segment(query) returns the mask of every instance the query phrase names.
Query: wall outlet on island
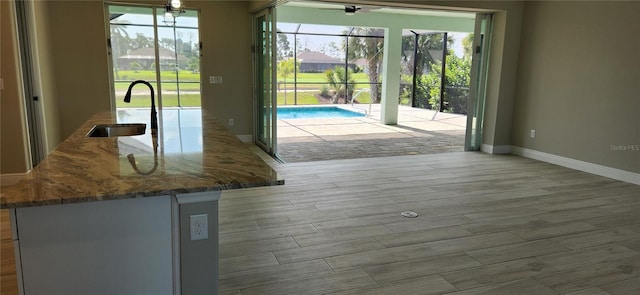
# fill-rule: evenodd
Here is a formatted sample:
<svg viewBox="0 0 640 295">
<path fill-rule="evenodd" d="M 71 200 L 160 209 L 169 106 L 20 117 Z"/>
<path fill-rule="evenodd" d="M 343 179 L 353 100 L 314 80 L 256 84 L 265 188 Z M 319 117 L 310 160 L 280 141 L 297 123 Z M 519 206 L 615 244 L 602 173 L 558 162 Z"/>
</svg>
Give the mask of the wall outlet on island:
<svg viewBox="0 0 640 295">
<path fill-rule="evenodd" d="M 207 214 L 201 214 L 197 215 L 190 215 L 190 240 L 201 240 L 208 239 L 208 221 Z"/>
<path fill-rule="evenodd" d="M 235 119 L 231 118 L 229 119 L 228 120 L 228 126 L 230 127 L 234 126 L 234 120 Z"/>
<path fill-rule="evenodd" d="M 536 130 L 532 129 L 531 131 L 530 129 L 530 138 L 535 138 L 536 134 Z"/>
</svg>

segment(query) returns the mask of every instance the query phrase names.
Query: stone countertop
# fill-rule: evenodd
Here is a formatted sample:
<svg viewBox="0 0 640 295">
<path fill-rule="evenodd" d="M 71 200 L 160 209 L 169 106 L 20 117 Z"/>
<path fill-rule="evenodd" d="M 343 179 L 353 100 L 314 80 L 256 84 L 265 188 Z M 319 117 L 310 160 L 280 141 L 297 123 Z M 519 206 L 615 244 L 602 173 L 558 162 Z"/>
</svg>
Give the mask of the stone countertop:
<svg viewBox="0 0 640 295">
<path fill-rule="evenodd" d="M 159 126 L 157 138 L 157 153 L 154 153 L 153 137 L 149 128 L 149 110 L 136 110 L 101 113 L 92 117 L 64 141 L 18 183 L 0 188 L 0 208 L 13 208 L 141 197 L 234 189 L 285 184 L 276 172 L 214 118 L 205 112 L 198 109 L 182 114 L 180 110 L 164 110 L 159 113 Z M 145 135 L 104 138 L 91 138 L 85 136 L 94 124 L 131 123 L 135 121 L 148 124 Z"/>
</svg>

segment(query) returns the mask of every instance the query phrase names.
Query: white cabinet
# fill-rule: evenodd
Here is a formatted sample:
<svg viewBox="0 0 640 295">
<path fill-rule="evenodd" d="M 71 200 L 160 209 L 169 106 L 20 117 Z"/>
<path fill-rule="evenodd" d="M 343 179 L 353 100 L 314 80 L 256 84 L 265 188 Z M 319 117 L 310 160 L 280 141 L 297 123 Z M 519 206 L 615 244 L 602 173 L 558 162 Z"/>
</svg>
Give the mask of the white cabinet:
<svg viewBox="0 0 640 295">
<path fill-rule="evenodd" d="M 17 261 L 18 274 L 24 294 L 173 294 L 174 280 L 172 208 L 172 198 L 168 196 L 154 197 L 21 208 L 15 209 L 14 217 L 17 234 L 14 238 L 19 257 Z"/>
<path fill-rule="evenodd" d="M 218 201 L 221 195 L 220 191 L 214 191 L 167 196 L 163 196 L 20 208 L 11 209 L 14 245 L 16 250 L 16 267 L 20 292 L 27 295 L 42 294 L 89 294 L 94 295 L 107 294 L 130 295 L 195 294 L 218 294 Z M 207 239 L 192 240 L 190 232 L 190 216 L 206 216 Z"/>
</svg>

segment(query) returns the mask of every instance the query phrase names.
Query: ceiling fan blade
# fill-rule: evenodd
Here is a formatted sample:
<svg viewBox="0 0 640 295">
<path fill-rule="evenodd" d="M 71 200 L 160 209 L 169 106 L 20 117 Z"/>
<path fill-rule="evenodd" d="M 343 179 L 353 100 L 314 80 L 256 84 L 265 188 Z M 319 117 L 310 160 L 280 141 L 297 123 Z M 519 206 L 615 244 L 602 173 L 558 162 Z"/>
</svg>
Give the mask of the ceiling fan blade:
<svg viewBox="0 0 640 295">
<path fill-rule="evenodd" d="M 361 8 L 354 5 L 345 5 L 344 7 L 344 11 L 345 13 L 349 13 L 353 14 L 359 11 L 360 9 Z"/>
<path fill-rule="evenodd" d="M 358 8 L 358 12 L 365 13 L 367 13 L 376 10 L 381 9 L 381 7 L 375 6 L 362 6 Z"/>
</svg>

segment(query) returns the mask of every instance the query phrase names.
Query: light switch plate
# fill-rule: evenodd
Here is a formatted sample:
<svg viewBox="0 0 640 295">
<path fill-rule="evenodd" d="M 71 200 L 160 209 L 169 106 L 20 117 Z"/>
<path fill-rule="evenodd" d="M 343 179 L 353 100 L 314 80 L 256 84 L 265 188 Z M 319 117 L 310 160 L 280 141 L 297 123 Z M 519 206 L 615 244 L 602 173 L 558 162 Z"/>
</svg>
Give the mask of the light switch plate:
<svg viewBox="0 0 640 295">
<path fill-rule="evenodd" d="M 207 214 L 201 214 L 197 215 L 190 215 L 190 240 L 199 240 L 208 239 L 208 218 Z"/>
</svg>

